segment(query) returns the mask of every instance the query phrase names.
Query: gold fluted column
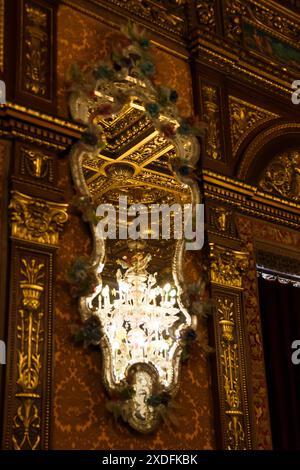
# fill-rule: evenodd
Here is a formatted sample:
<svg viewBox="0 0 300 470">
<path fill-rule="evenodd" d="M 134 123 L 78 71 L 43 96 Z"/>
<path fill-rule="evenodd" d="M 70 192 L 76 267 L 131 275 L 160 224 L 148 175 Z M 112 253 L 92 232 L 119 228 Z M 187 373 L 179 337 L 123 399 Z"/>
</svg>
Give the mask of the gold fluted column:
<svg viewBox="0 0 300 470">
<path fill-rule="evenodd" d="M 3 445 L 4 449 L 26 450 L 49 449 L 49 433 L 51 409 L 52 359 L 53 302 L 55 251 L 59 244 L 59 234 L 62 230 L 67 219 L 67 205 L 29 196 L 17 191 L 12 191 L 10 203 L 11 242 L 10 287 L 7 356 L 6 383 L 4 417 L 4 440 Z"/>
<path fill-rule="evenodd" d="M 214 332 L 216 353 L 215 360 L 218 395 L 219 402 L 218 407 L 218 413 L 221 426 L 219 432 L 222 448 L 228 450 L 244 450 L 253 448 L 251 432 L 251 423 L 247 382 L 245 331 L 245 325 L 243 320 L 242 299 L 242 279 L 247 270 L 248 264 L 247 253 L 212 243 L 210 243 L 210 255 L 211 265 L 210 274 L 212 294 L 216 304 L 216 309 L 214 317 Z"/>
</svg>

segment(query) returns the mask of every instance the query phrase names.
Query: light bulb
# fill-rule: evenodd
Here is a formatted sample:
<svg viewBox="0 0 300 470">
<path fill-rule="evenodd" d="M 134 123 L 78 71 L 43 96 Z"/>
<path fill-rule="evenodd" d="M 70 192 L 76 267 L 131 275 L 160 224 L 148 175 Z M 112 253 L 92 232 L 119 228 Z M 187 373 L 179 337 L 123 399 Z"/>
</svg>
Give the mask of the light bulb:
<svg viewBox="0 0 300 470">
<path fill-rule="evenodd" d="M 165 283 L 164 290 L 164 291 L 168 293 L 170 291 L 171 287 L 171 286 L 168 282 L 166 285 Z"/>
<path fill-rule="evenodd" d="M 173 289 L 171 290 L 169 295 L 172 297 L 175 297 L 176 295 L 176 291 L 177 290 Z"/>
</svg>

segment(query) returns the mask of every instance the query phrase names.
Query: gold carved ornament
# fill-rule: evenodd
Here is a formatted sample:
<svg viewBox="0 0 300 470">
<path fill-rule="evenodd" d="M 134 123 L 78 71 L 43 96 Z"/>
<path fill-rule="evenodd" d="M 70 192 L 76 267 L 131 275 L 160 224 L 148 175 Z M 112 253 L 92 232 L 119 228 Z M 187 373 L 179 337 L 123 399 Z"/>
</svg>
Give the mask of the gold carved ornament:
<svg viewBox="0 0 300 470">
<path fill-rule="evenodd" d="M 41 9 L 26 2 L 25 8 L 27 24 L 25 26 L 25 41 L 26 47 L 25 62 L 26 72 L 25 87 L 27 91 L 36 95 L 44 96 L 46 93 L 46 71 L 47 49 L 48 38 L 47 29 L 47 13 Z"/>
<path fill-rule="evenodd" d="M 50 202 L 42 199 L 33 198 L 16 191 L 12 191 L 12 198 L 9 207 L 11 214 L 12 237 L 23 240 L 30 241 L 37 243 L 52 245 L 58 245 L 59 239 L 59 233 L 62 231 L 64 224 L 68 219 L 67 210 L 68 205 Z"/>
<path fill-rule="evenodd" d="M 241 288 L 242 286 L 242 277 L 248 266 L 248 257 L 247 253 L 227 249 L 223 247 L 215 245 L 214 243 L 210 243 L 211 274 L 211 282 L 215 284 L 228 287 Z"/>
<path fill-rule="evenodd" d="M 243 141 L 253 129 L 262 124 L 278 117 L 278 115 L 232 96 L 229 96 L 229 112 L 230 116 L 231 138 L 233 154 L 236 155 L 239 147 Z"/>
<path fill-rule="evenodd" d="M 221 408 L 224 409 L 223 420 L 225 424 L 224 435 L 226 449 L 231 450 L 243 450 L 247 448 L 251 445 L 249 426 L 247 426 L 245 421 L 247 417 L 244 415 L 243 404 L 247 405 L 247 393 L 244 386 L 245 376 L 245 372 L 243 366 L 243 344 L 238 334 L 239 326 L 239 308 L 235 300 L 234 296 L 225 294 L 223 295 L 218 294 L 217 301 L 217 327 L 219 334 L 218 350 L 217 354 L 220 359 L 219 379 L 224 393 L 224 405 L 221 399 Z M 211 282 L 215 285 L 219 286 L 223 288 L 237 289 L 242 289 L 242 278 L 248 266 L 248 258 L 247 253 L 233 250 L 210 243 L 211 273 Z M 247 430 L 247 444 L 246 441 L 246 428 Z"/>
<path fill-rule="evenodd" d="M 206 144 L 207 148 L 207 154 L 208 158 L 215 160 L 223 160 L 221 149 L 220 134 L 220 119 L 219 115 L 220 111 L 218 93 L 218 89 L 215 87 L 207 85 L 203 85 L 202 89 L 204 102 L 205 119 L 208 125 L 207 134 L 207 140 Z"/>
<path fill-rule="evenodd" d="M 53 182 L 53 170 L 52 163 L 53 161 L 51 157 L 40 152 L 38 152 L 25 148 L 21 148 L 22 166 L 22 173 L 26 173 L 34 177 L 39 179 L 43 178 L 48 177 L 49 181 Z"/>
<path fill-rule="evenodd" d="M 15 396 L 21 403 L 18 407 L 15 415 L 13 419 L 13 430 L 12 439 L 14 450 L 34 450 L 38 448 L 41 438 L 41 431 L 40 402 L 41 396 L 39 391 L 40 379 L 40 371 L 42 367 L 41 346 L 44 340 L 43 321 L 44 314 L 40 309 L 40 298 L 44 291 L 44 284 L 45 266 L 36 259 L 33 258 L 29 259 L 22 259 L 20 288 L 22 293 L 21 307 L 18 311 L 17 336 L 18 341 L 17 362 L 17 370 L 18 375 L 17 384 L 19 389 Z"/>
<path fill-rule="evenodd" d="M 244 19 L 249 21 L 250 20 L 258 26 L 256 27 L 273 29 L 273 34 L 277 35 L 284 36 L 286 40 L 295 47 L 298 48 L 299 29 L 299 25 L 295 19 L 293 14 L 289 14 L 286 9 L 284 14 L 281 9 L 276 11 L 276 6 L 274 3 L 270 9 L 268 0 L 262 0 L 259 3 L 255 0 L 250 0 L 246 2 L 242 0 L 225 0 L 226 9 L 226 13 L 225 17 L 227 33 L 228 37 L 233 40 L 237 41 L 242 41 L 243 30 L 242 26 Z"/>
<path fill-rule="evenodd" d="M 244 427 L 241 418 L 244 414 L 241 410 L 241 389 L 239 375 L 239 368 L 238 345 L 236 340 L 234 316 L 234 302 L 226 297 L 218 299 L 218 321 L 221 332 L 221 359 L 225 398 L 225 413 L 227 417 L 226 430 L 226 442 L 228 450 L 245 450 L 245 436 Z"/>
<path fill-rule="evenodd" d="M 224 234 L 228 233 L 229 235 L 231 231 L 232 221 L 232 210 L 228 209 L 223 206 L 217 206 L 219 207 L 214 207 L 211 209 L 212 217 L 212 223 L 214 228 L 220 232 Z"/>
<path fill-rule="evenodd" d="M 197 1 L 196 7 L 197 7 L 198 18 L 200 25 L 208 27 L 210 31 L 215 30 L 216 26 L 215 9 L 214 11 L 215 5 L 215 1 L 213 0 L 204 0 L 206 1 L 200 0 L 202 1 Z"/>
<path fill-rule="evenodd" d="M 295 202 L 300 202 L 300 151 L 293 151 L 284 153 L 276 157 L 267 167 L 264 171 L 259 183 L 259 187 L 265 191 L 286 198 L 291 199 Z"/>
</svg>

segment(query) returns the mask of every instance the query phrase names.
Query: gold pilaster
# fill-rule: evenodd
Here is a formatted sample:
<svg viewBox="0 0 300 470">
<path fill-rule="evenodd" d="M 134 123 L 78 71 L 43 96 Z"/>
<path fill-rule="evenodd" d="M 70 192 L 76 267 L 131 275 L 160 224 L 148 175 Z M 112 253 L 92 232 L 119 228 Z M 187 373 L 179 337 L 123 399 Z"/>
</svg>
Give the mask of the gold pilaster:
<svg viewBox="0 0 300 470">
<path fill-rule="evenodd" d="M 48 449 L 51 408 L 51 390 L 53 359 L 52 355 L 53 325 L 54 255 L 59 243 L 59 236 L 68 217 L 67 212 L 68 205 L 51 202 L 41 198 L 35 198 L 13 190 L 10 203 L 11 239 L 11 263 L 8 341 L 7 349 L 10 353 L 7 359 L 4 416 L 4 449 L 29 450 Z"/>
<path fill-rule="evenodd" d="M 214 318 L 214 324 L 216 355 L 216 363 L 219 401 L 219 412 L 221 424 L 221 432 L 222 448 L 229 450 L 244 450 L 253 448 L 249 412 L 246 367 L 244 328 L 242 318 L 242 280 L 248 266 L 247 252 L 238 251 L 210 243 L 212 295 L 216 302 L 217 306 Z"/>
<path fill-rule="evenodd" d="M 44 290 L 45 265 L 38 262 L 36 258 L 32 257 L 29 259 L 22 259 L 20 287 L 22 294 L 22 299 L 21 306 L 18 311 L 17 328 L 18 349 L 17 354 L 17 364 L 18 378 L 17 380 L 18 390 L 14 397 L 18 400 L 19 405 L 13 420 L 13 428 L 12 441 L 15 450 L 33 450 L 37 449 L 41 439 L 41 413 L 40 402 L 41 398 L 40 391 L 40 374 L 43 366 L 41 354 L 44 342 L 43 319 L 44 314 L 40 309 L 40 298 Z"/>
</svg>

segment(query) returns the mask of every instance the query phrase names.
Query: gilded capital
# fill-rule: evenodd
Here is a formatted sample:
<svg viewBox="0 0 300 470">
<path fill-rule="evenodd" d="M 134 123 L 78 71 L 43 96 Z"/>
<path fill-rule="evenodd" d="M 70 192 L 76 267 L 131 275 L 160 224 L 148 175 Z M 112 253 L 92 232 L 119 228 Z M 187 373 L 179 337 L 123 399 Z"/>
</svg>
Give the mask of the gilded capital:
<svg viewBox="0 0 300 470">
<path fill-rule="evenodd" d="M 59 243 L 59 234 L 63 229 L 63 227 L 68 218 L 67 209 L 68 205 L 46 201 L 42 199 L 30 197 L 17 191 L 12 191 L 12 196 L 9 207 L 10 211 L 11 227 L 11 233 L 13 238 L 44 244 L 57 246 Z"/>
<path fill-rule="evenodd" d="M 212 283 L 227 287 L 242 288 L 242 278 L 248 267 L 248 256 L 247 252 L 242 252 L 233 250 L 217 245 L 210 243 L 210 253 L 211 267 L 210 274 Z"/>
</svg>

